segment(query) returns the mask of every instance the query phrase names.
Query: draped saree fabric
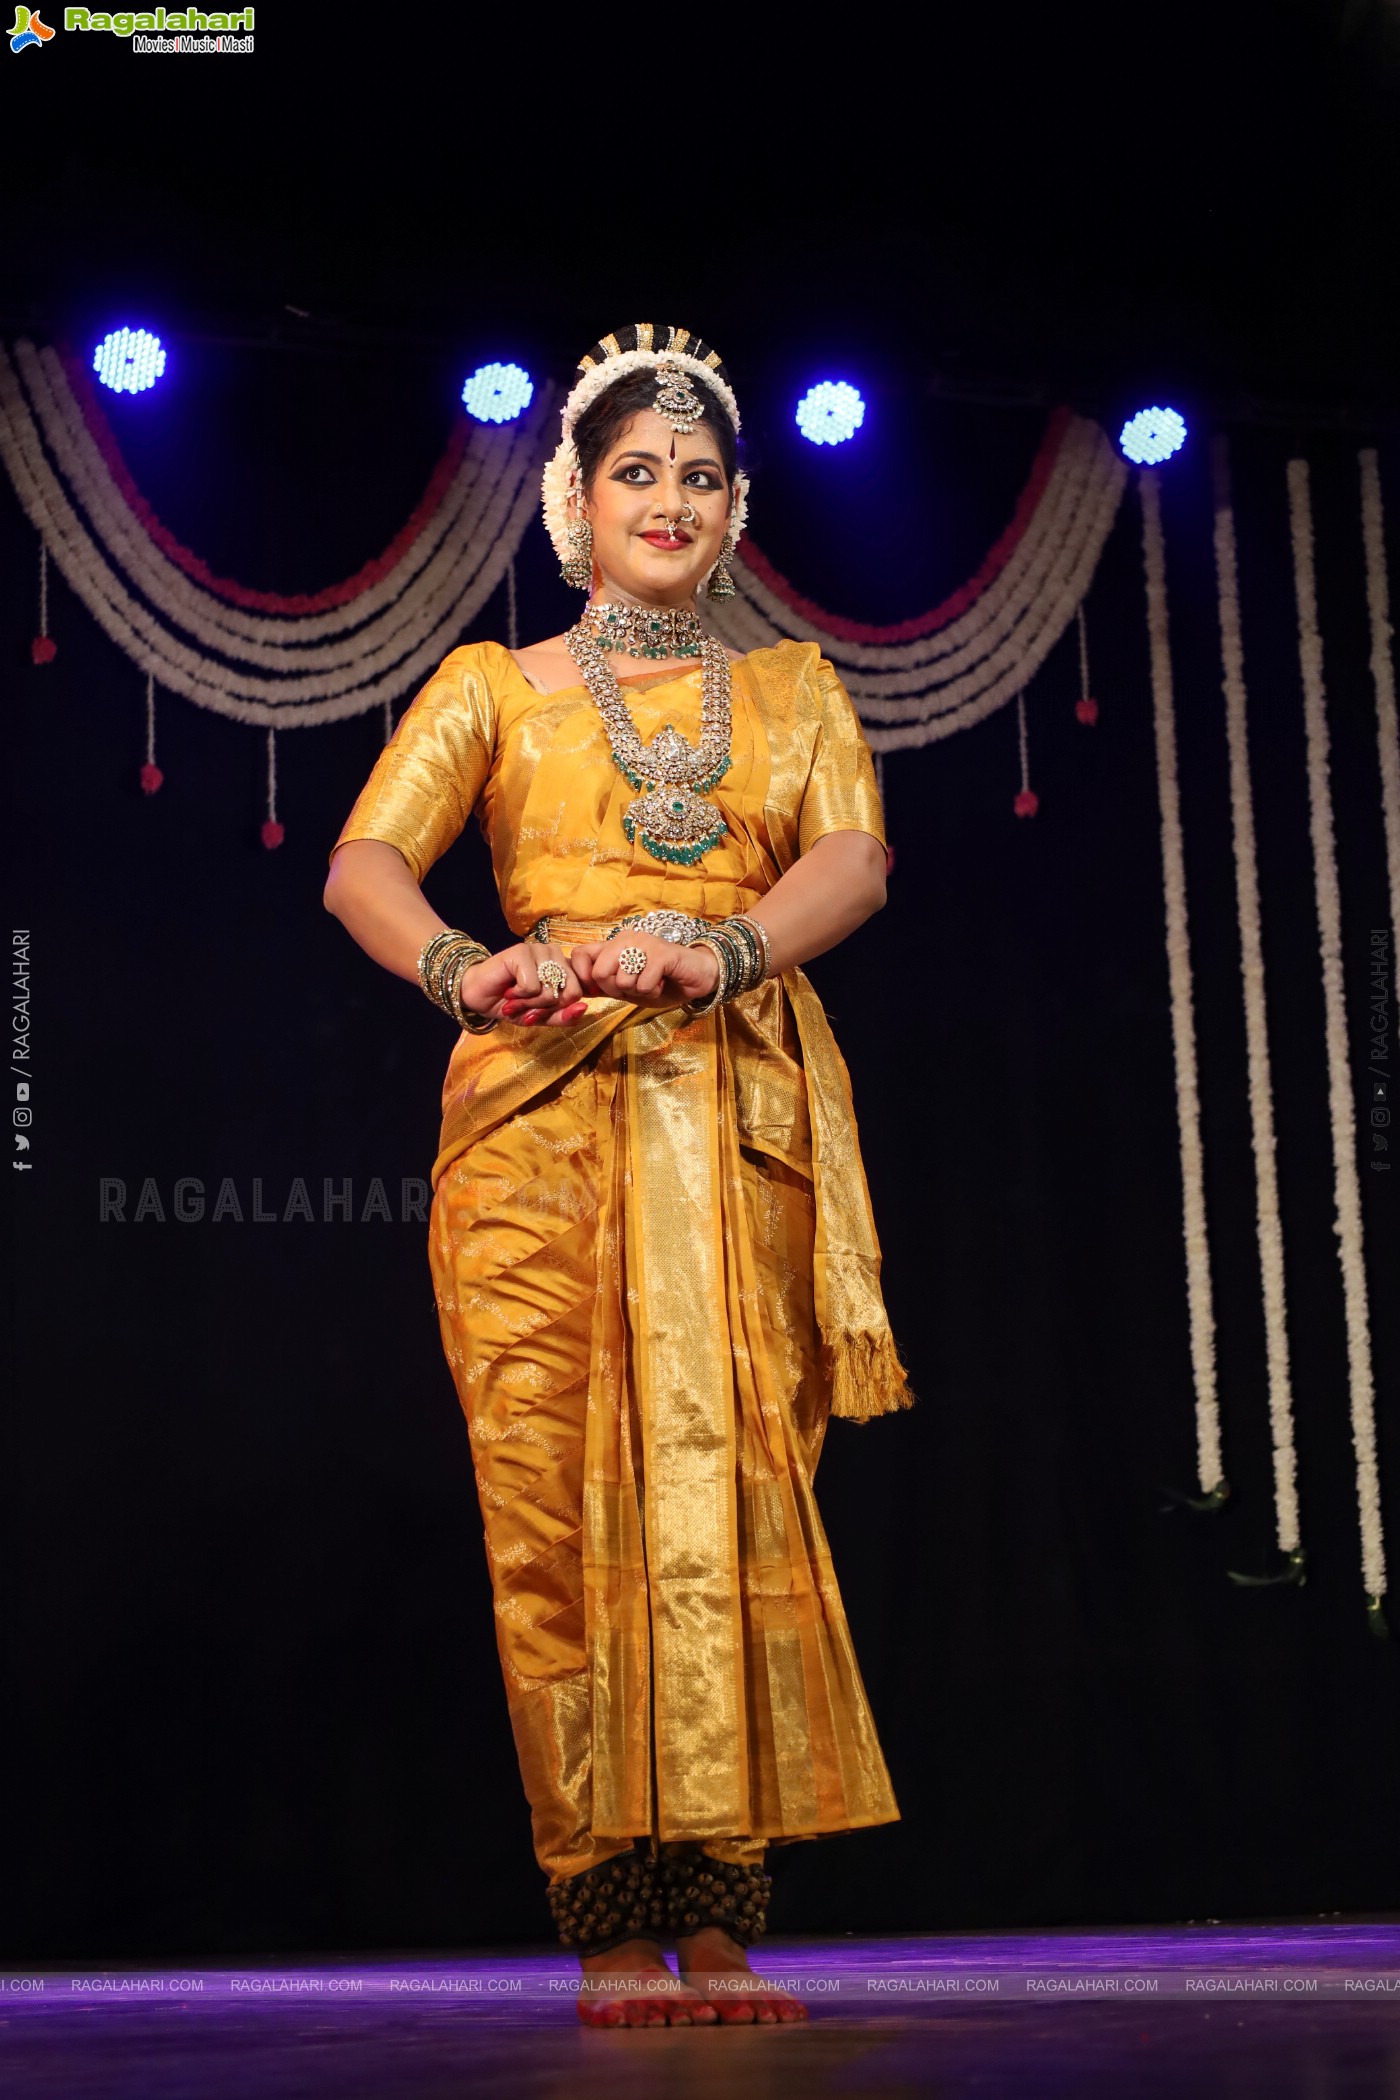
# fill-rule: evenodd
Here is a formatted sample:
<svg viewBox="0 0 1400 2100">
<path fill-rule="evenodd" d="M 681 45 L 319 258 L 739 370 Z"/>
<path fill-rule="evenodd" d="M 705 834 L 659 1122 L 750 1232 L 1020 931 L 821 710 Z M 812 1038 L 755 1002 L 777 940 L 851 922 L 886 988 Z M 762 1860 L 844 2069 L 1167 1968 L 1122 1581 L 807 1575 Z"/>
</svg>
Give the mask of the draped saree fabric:
<svg viewBox="0 0 1400 2100">
<path fill-rule="evenodd" d="M 643 1834 L 728 1853 L 899 1818 L 811 1488 L 830 1412 L 861 1420 L 911 1403 L 879 1290 L 880 1261 L 846 1069 L 812 986 L 795 968 L 702 1017 L 595 997 L 576 1026 L 461 1035 L 445 1076 L 429 1253 L 444 1345 L 473 1443 L 506 1689 L 541 1864 L 553 1880 L 573 1875 Z M 733 663 L 732 765 L 713 794 L 730 832 L 694 867 L 657 862 L 621 826 L 632 791 L 615 768 L 599 713 L 583 686 L 541 696 L 497 644 L 455 649 L 402 717 L 335 844 L 372 837 L 396 846 L 419 881 L 475 814 L 490 846 L 503 912 L 519 939 L 542 920 L 565 951 L 629 913 L 665 906 L 713 920 L 751 906 L 828 831 L 884 832 L 869 751 L 847 694 L 813 644 L 784 643 Z M 623 681 L 643 739 L 669 723 L 698 740 L 699 670 Z"/>
</svg>

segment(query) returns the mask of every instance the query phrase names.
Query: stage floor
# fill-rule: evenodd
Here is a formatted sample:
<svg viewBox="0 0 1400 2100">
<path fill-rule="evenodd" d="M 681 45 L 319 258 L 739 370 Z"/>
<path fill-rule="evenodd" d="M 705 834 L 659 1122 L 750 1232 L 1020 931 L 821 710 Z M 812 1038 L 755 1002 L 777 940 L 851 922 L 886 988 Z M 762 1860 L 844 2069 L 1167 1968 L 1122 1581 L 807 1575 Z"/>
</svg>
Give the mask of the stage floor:
<svg viewBox="0 0 1400 2100">
<path fill-rule="evenodd" d="M 909 2093 L 982 2100 L 1148 2100 L 1160 2094 L 1298 2100 L 1400 2100 L 1400 1919 L 1343 1919 L 764 1943 L 753 1964 L 808 2000 L 810 2020 L 790 2026 L 585 2030 L 575 2016 L 573 1966 L 556 1951 L 265 1960 L 219 1965 L 48 1968 L 0 1975 L 0 2088 L 10 2100 L 235 2100 L 442 2100 L 482 2089 L 540 2100 L 624 2099 L 665 2087 L 666 2100 L 799 2094 L 806 2100 L 880 2100 Z"/>
</svg>

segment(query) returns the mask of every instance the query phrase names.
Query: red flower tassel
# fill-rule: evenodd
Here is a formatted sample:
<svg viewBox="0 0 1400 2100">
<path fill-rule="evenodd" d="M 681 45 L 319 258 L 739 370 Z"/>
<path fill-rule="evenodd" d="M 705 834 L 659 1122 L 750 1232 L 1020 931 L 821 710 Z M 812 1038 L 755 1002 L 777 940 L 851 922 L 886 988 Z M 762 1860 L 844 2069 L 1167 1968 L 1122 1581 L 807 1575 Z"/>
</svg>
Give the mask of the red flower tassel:
<svg viewBox="0 0 1400 2100">
<path fill-rule="evenodd" d="M 1098 704 L 1093 698 L 1085 696 L 1076 703 L 1076 716 L 1080 723 L 1087 726 L 1092 726 L 1098 721 Z"/>
<path fill-rule="evenodd" d="M 53 661 L 57 653 L 56 641 L 49 635 L 41 635 L 34 638 L 31 644 L 31 655 L 34 665 L 44 665 Z"/>
<path fill-rule="evenodd" d="M 261 841 L 266 849 L 273 850 L 279 847 L 283 842 L 285 834 L 283 825 L 274 819 L 267 819 L 261 827 Z"/>
<path fill-rule="evenodd" d="M 1032 789 L 1024 788 L 1017 793 L 1014 804 L 1015 813 L 1019 817 L 1035 816 L 1038 808 L 1038 797 Z"/>
<path fill-rule="evenodd" d="M 143 792 L 148 795 L 152 795 L 159 791 L 163 783 L 163 772 L 156 764 L 147 762 L 140 769 L 140 782 Z"/>
</svg>

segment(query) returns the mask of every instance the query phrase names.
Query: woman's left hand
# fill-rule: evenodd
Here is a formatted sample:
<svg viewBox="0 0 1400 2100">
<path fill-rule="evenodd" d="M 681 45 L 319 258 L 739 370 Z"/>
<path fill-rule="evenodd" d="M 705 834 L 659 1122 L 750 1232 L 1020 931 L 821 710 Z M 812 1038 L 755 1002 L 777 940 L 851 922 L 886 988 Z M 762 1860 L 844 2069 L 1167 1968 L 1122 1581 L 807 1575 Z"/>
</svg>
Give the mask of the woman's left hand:
<svg viewBox="0 0 1400 2100">
<path fill-rule="evenodd" d="M 720 965 L 710 946 L 676 943 L 629 928 L 609 939 L 582 943 L 572 947 L 569 961 L 584 992 L 662 1008 L 705 997 L 717 986 Z M 635 976 L 621 969 L 620 957 L 628 946 L 641 950 L 646 959 L 643 969 Z"/>
</svg>

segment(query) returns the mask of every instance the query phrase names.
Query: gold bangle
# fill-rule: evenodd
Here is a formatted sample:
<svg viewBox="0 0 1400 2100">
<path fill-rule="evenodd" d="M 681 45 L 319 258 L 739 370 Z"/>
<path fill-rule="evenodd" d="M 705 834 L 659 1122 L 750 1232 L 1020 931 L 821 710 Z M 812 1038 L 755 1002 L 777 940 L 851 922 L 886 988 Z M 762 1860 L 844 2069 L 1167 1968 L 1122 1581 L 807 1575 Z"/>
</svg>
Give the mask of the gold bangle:
<svg viewBox="0 0 1400 2100">
<path fill-rule="evenodd" d="M 417 976 L 425 995 L 462 1029 L 482 1034 L 498 1026 L 498 1018 L 475 1014 L 460 1001 L 460 985 L 467 969 L 481 961 L 490 959 L 490 951 L 470 936 L 455 928 L 442 928 L 425 943 L 417 961 Z"/>
<path fill-rule="evenodd" d="M 468 970 L 478 962 L 489 957 L 483 953 L 469 955 L 458 970 L 450 985 L 450 994 L 453 1016 L 466 1031 L 474 1034 L 489 1032 L 499 1026 L 499 1017 L 482 1015 L 467 1006 L 462 996 L 462 981 Z"/>
<path fill-rule="evenodd" d="M 719 1005 L 727 988 L 727 968 L 724 954 L 718 942 L 710 934 L 701 934 L 693 937 L 685 945 L 702 945 L 710 949 L 717 961 L 718 971 L 715 989 L 701 1001 L 687 1001 L 683 1003 L 683 1012 L 693 1017 L 699 1017 L 714 1011 Z"/>
</svg>

